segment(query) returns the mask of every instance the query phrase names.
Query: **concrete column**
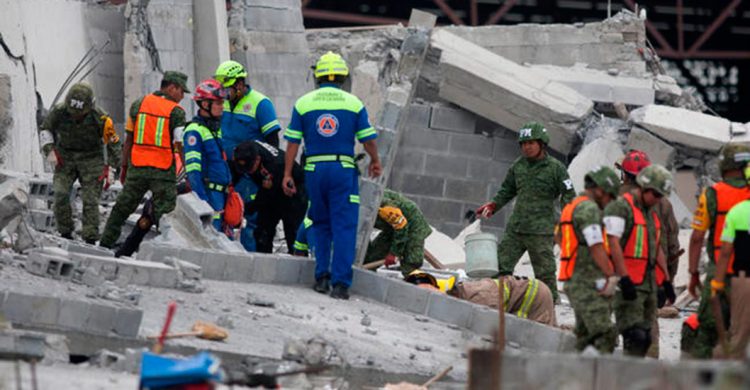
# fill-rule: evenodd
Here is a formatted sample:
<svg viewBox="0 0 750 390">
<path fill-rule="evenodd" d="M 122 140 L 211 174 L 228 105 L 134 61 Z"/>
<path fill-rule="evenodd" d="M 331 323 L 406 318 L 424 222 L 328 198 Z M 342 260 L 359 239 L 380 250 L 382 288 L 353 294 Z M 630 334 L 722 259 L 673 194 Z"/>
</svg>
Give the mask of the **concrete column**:
<svg viewBox="0 0 750 390">
<path fill-rule="evenodd" d="M 194 27 L 193 36 L 195 60 L 195 69 L 196 81 L 198 81 L 212 77 L 216 68 L 220 63 L 229 59 L 229 39 L 227 25 L 227 17 L 225 1 L 221 0 L 202 0 L 193 2 L 193 17 Z"/>
</svg>

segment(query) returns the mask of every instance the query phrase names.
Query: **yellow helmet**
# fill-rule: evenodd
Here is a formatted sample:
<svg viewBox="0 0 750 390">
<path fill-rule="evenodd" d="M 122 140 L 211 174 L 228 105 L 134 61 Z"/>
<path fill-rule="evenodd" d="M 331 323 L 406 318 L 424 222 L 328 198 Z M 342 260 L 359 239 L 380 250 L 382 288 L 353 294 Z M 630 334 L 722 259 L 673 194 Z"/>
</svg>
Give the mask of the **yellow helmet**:
<svg viewBox="0 0 750 390">
<path fill-rule="evenodd" d="M 378 212 L 378 216 L 389 224 L 396 230 L 400 230 L 404 228 L 407 224 L 407 220 L 400 209 L 396 207 L 390 206 L 385 206 L 380 208 Z"/>
<path fill-rule="evenodd" d="M 409 283 L 418 284 L 416 285 L 423 284 L 429 284 L 437 288 L 438 286 L 438 282 L 434 276 L 421 270 L 422 269 L 418 269 L 411 272 L 406 276 L 404 280 Z"/>
<path fill-rule="evenodd" d="M 314 71 L 315 78 L 327 76 L 330 81 L 333 81 L 336 75 L 347 76 L 349 75 L 349 69 L 343 58 L 338 54 L 329 51 L 320 57 L 316 64 Z"/>
<path fill-rule="evenodd" d="M 452 276 L 447 279 L 437 279 L 437 281 L 438 287 L 441 292 L 447 292 L 453 289 L 454 285 L 455 285 L 456 277 Z"/>
</svg>

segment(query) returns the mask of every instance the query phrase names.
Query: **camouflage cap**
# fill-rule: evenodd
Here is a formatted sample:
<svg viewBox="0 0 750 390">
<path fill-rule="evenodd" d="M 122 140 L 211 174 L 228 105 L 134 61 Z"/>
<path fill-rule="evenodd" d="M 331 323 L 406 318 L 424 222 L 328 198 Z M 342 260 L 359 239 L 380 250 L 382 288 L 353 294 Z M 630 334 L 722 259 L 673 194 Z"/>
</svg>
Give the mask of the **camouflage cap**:
<svg viewBox="0 0 750 390">
<path fill-rule="evenodd" d="M 664 167 L 658 164 L 652 164 L 641 171 L 636 178 L 636 182 L 642 189 L 650 189 L 655 191 L 662 195 L 667 196 L 670 194 L 673 186 L 673 181 L 671 173 Z"/>
<path fill-rule="evenodd" d="M 84 114 L 90 111 L 93 107 L 94 100 L 93 91 L 90 85 L 84 82 L 80 82 L 73 85 L 68 92 L 65 99 L 65 105 L 69 113 L 74 114 Z"/>
<path fill-rule="evenodd" d="M 538 140 L 542 142 L 546 145 L 549 144 L 550 139 L 546 129 L 541 123 L 535 122 L 528 122 L 522 126 L 519 130 L 519 134 L 518 143 L 522 142 L 534 140 Z"/>
<path fill-rule="evenodd" d="M 181 87 L 185 93 L 191 93 L 187 86 L 188 76 L 182 72 L 176 71 L 166 71 L 163 77 L 163 81 L 167 81 L 175 84 Z"/>
<path fill-rule="evenodd" d="M 750 161 L 750 147 L 743 144 L 735 143 L 727 143 L 722 148 L 719 155 L 719 167 L 722 172 L 724 172 L 732 170 L 743 169 L 748 161 Z"/>
<path fill-rule="evenodd" d="M 583 180 L 590 181 L 598 187 L 603 189 L 606 192 L 616 197 L 619 193 L 620 184 L 621 184 L 617 174 L 612 168 L 604 166 L 599 166 L 586 174 Z"/>
</svg>

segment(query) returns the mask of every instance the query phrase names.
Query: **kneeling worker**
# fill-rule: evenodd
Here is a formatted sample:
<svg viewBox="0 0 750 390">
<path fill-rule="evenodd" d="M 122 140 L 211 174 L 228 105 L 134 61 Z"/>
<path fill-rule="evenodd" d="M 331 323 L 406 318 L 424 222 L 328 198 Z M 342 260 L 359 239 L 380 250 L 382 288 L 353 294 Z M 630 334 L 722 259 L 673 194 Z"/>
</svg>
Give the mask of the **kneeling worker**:
<svg viewBox="0 0 750 390">
<path fill-rule="evenodd" d="M 395 265 L 397 256 L 400 260 L 400 268 L 403 275 L 407 276 L 413 271 L 419 269 L 422 265 L 424 257 L 424 241 L 431 234 L 432 230 L 416 204 L 402 195 L 390 190 L 385 189 L 375 225 L 381 232 L 369 245 L 365 257 L 365 264 L 385 259 L 385 266 Z"/>
</svg>

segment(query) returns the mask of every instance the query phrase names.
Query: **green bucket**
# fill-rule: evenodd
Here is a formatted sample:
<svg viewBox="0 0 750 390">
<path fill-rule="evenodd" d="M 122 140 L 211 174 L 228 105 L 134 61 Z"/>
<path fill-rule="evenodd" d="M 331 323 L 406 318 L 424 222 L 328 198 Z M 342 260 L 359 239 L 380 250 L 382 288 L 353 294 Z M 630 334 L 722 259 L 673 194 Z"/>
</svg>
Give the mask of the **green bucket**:
<svg viewBox="0 0 750 390">
<path fill-rule="evenodd" d="M 472 278 L 484 278 L 493 277 L 497 275 L 499 271 L 498 267 L 497 248 L 497 239 L 494 234 L 477 232 L 467 235 L 465 239 L 465 245 L 466 263 L 465 270 L 468 276 Z"/>
</svg>

